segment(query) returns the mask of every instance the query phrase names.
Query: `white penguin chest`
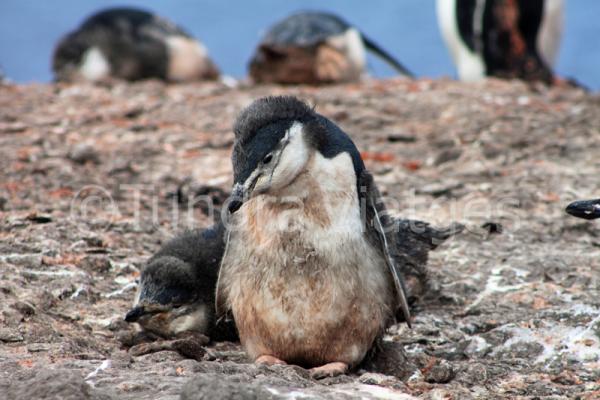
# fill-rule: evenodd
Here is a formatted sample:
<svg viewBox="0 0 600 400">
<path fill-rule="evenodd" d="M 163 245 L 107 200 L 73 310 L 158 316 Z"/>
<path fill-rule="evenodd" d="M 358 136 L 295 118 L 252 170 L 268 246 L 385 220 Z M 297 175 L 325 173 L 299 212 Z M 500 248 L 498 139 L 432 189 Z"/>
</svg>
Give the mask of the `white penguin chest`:
<svg viewBox="0 0 600 400">
<path fill-rule="evenodd" d="M 268 348 L 273 343 L 289 343 L 295 352 L 293 357 L 300 357 L 313 351 L 320 352 L 336 337 L 344 337 L 343 358 L 352 361 L 362 357 L 376 335 L 380 333 L 390 313 L 388 305 L 392 291 L 385 264 L 379 250 L 366 240 L 356 186 L 356 180 L 350 157 L 345 154 L 330 160 L 314 160 L 314 168 L 296 182 L 295 192 L 307 191 L 308 196 L 295 198 L 291 196 L 272 198 L 261 196 L 251 199 L 238 211 L 222 268 L 223 283 L 228 289 L 228 302 L 234 314 L 242 340 L 251 356 L 268 351 L 282 353 L 285 345 L 277 349 Z M 314 337 L 321 337 L 321 341 L 311 342 Z M 324 337 L 324 332 L 331 333 L 331 337 Z"/>
</svg>

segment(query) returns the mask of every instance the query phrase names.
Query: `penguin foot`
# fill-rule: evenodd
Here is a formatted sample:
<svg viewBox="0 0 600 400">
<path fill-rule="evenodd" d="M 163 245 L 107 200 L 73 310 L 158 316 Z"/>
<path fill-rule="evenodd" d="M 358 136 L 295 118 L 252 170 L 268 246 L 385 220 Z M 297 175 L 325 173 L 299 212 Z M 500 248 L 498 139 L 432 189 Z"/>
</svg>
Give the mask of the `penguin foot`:
<svg viewBox="0 0 600 400">
<path fill-rule="evenodd" d="M 333 362 L 317 367 L 313 368 L 309 370 L 311 378 L 316 379 L 323 379 L 329 377 L 333 377 L 338 376 L 344 374 L 348 371 L 348 364 L 341 362 Z"/>
<path fill-rule="evenodd" d="M 255 360 L 255 364 L 266 365 L 287 365 L 287 363 L 273 356 L 269 355 L 262 355 Z"/>
</svg>

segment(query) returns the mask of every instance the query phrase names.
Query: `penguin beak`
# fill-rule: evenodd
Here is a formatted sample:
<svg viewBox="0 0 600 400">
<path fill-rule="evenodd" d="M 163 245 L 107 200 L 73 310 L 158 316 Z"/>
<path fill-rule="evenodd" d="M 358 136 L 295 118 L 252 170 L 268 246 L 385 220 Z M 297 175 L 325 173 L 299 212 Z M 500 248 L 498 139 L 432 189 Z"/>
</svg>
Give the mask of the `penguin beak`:
<svg viewBox="0 0 600 400">
<path fill-rule="evenodd" d="M 232 214 L 238 210 L 242 206 L 245 194 L 244 186 L 238 183 L 237 182 L 234 186 L 227 206 L 230 214 Z"/>
<path fill-rule="evenodd" d="M 576 201 L 572 203 L 567 206 L 565 211 L 569 214 L 576 217 L 590 220 L 600 218 L 600 199 L 596 199 L 594 200 L 590 200 Z"/>
<path fill-rule="evenodd" d="M 124 318 L 126 322 L 130 323 L 138 321 L 141 316 L 145 314 L 144 307 L 142 306 L 137 306 L 128 311 Z"/>
</svg>

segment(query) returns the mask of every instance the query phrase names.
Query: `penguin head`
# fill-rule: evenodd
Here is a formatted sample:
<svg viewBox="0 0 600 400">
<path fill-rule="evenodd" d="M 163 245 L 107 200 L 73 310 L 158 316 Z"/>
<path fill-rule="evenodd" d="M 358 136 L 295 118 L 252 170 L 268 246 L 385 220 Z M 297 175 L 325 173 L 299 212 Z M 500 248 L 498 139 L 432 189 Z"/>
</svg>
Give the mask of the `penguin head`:
<svg viewBox="0 0 600 400">
<path fill-rule="evenodd" d="M 593 200 L 587 200 L 575 201 L 568 205 L 565 211 L 569 214 L 576 217 L 591 220 L 600 218 L 600 199 Z"/>
<path fill-rule="evenodd" d="M 234 177 L 233 198 L 229 205 L 229 209 L 232 213 L 239 208 L 243 199 L 253 197 L 260 194 L 273 194 L 289 185 L 305 168 L 312 153 L 321 147 L 321 142 L 326 136 L 325 127 L 320 123 L 319 115 L 305 103 L 293 97 L 284 96 L 280 97 L 267 97 L 255 101 L 239 115 L 234 126 L 235 140 L 232 156 Z"/>
<path fill-rule="evenodd" d="M 136 322 L 144 329 L 163 337 L 171 337 L 181 332 L 189 330 L 197 330 L 203 332 L 207 327 L 207 311 L 211 306 L 203 303 L 199 296 L 197 279 L 191 265 L 177 258 L 169 256 L 162 256 L 150 261 L 142 271 L 138 291 L 133 306 L 126 314 L 125 321 L 132 323 Z"/>
<path fill-rule="evenodd" d="M 78 33 L 72 33 L 65 36 L 58 44 L 55 49 L 53 57 L 53 63 L 52 67 L 57 81 L 71 81 L 76 80 L 85 54 L 89 47 L 86 41 L 84 41 Z"/>
</svg>

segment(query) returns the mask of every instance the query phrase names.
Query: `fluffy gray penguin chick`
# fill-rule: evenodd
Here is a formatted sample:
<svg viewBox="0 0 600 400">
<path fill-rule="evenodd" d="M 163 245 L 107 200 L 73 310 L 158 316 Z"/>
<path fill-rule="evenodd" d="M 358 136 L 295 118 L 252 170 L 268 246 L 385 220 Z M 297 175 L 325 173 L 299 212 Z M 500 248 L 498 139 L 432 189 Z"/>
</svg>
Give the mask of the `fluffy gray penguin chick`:
<svg viewBox="0 0 600 400">
<path fill-rule="evenodd" d="M 219 265 L 224 251 L 224 228 L 221 223 L 204 230 L 188 231 L 165 244 L 155 255 L 151 257 L 141 272 L 140 282 L 133 306 L 125 316 L 125 321 L 139 324 L 144 331 L 166 339 L 174 338 L 191 333 L 207 335 L 213 340 L 237 340 L 237 335 L 233 321 L 217 321 L 215 317 L 215 308 L 214 297 Z"/>
<path fill-rule="evenodd" d="M 219 316 L 231 311 L 247 354 L 257 363 L 289 363 L 308 367 L 315 378 L 340 374 L 359 364 L 383 332 L 400 317 L 410 325 L 410 314 L 399 264 L 393 253 L 393 220 L 388 216 L 372 177 L 366 169 L 352 140 L 336 125 L 294 97 L 267 97 L 256 101 L 240 114 L 235 124 L 235 140 L 232 158 L 234 175 L 233 195 L 239 200 L 231 202 L 228 239 L 217 286 L 216 307 Z"/>
</svg>

